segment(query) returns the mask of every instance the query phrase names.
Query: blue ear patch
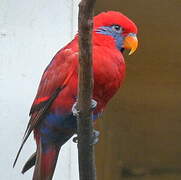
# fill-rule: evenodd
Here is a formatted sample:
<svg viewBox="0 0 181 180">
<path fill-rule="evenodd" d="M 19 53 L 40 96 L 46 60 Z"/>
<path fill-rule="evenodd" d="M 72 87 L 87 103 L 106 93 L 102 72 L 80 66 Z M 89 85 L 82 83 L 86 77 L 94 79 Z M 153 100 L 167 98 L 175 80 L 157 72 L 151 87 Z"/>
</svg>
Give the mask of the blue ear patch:
<svg viewBox="0 0 181 180">
<path fill-rule="evenodd" d="M 120 32 L 118 34 L 117 30 L 116 32 L 114 28 L 111 27 L 113 26 L 103 26 L 99 28 L 95 31 L 98 33 L 106 35 L 111 36 L 115 39 L 117 48 L 120 50 L 122 49 L 123 43 L 123 37 Z"/>
</svg>

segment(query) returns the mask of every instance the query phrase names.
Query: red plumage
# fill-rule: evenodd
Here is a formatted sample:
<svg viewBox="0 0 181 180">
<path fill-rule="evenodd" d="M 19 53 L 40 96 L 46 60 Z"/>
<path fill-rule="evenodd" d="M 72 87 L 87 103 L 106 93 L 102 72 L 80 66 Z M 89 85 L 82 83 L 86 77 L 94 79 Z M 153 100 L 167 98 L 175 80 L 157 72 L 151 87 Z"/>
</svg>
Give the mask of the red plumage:
<svg viewBox="0 0 181 180">
<path fill-rule="evenodd" d="M 37 94 L 30 111 L 30 115 L 31 117 L 27 127 L 22 145 L 17 155 L 17 158 L 25 142 L 32 131 L 34 131 L 35 137 L 37 144 L 37 151 L 28 161 L 24 166 L 23 173 L 35 164 L 35 168 L 33 180 L 51 180 L 53 175 L 54 170 L 59 151 L 61 147 L 76 131 L 76 119 L 72 114 L 72 107 L 76 100 L 77 95 L 78 67 L 78 35 L 76 35 L 74 39 L 66 46 L 57 53 L 44 72 L 38 90 Z M 121 52 L 122 48 L 132 47 L 128 45 L 124 45 L 124 41 L 126 41 L 126 37 L 133 34 L 137 34 L 137 28 L 135 24 L 124 15 L 118 12 L 110 11 L 99 14 L 99 15 L 94 18 L 93 41 L 93 62 L 94 80 L 93 99 L 97 101 L 97 106 L 93 113 L 97 119 L 104 109 L 106 105 L 111 98 L 117 91 L 123 82 L 125 75 L 125 64 L 123 56 Z"/>
<path fill-rule="evenodd" d="M 102 26 L 109 26 L 113 24 L 117 24 L 124 28 L 127 33 L 133 33 L 137 34 L 137 27 L 134 22 L 133 22 L 127 17 L 123 14 L 119 12 L 114 11 L 110 11 L 108 12 L 103 12 L 99 14 L 99 15 L 95 17 L 94 22 L 94 29 L 95 29 Z"/>
</svg>

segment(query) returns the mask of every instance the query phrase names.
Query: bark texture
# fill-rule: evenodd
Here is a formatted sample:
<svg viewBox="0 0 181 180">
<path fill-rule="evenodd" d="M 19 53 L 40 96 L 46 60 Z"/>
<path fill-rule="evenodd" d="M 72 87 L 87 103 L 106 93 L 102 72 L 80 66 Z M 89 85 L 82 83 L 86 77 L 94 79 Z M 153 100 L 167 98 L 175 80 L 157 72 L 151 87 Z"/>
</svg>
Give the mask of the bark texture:
<svg viewBox="0 0 181 180">
<path fill-rule="evenodd" d="M 96 180 L 95 158 L 94 151 L 94 147 L 92 144 L 93 126 L 92 115 L 91 104 L 93 84 L 93 80 L 92 57 L 92 38 L 93 16 L 93 11 L 95 0 L 82 0 L 79 5 L 79 15 L 78 19 L 79 35 L 79 78 L 78 101 L 78 108 L 79 112 L 78 121 L 78 148 L 79 164 L 79 168 L 80 180 Z"/>
</svg>

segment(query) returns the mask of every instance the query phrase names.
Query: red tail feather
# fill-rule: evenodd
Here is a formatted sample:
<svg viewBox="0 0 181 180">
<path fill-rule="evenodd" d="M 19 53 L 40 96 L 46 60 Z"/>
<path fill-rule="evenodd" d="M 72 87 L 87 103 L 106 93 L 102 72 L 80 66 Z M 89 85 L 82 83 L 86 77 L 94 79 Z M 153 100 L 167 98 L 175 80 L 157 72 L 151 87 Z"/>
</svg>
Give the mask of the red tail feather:
<svg viewBox="0 0 181 180">
<path fill-rule="evenodd" d="M 33 178 L 33 180 L 52 180 L 53 175 L 55 168 L 58 156 L 60 148 L 58 146 L 54 145 L 50 145 L 47 147 L 45 152 L 41 144 L 41 142 L 38 146 L 35 167 Z"/>
</svg>

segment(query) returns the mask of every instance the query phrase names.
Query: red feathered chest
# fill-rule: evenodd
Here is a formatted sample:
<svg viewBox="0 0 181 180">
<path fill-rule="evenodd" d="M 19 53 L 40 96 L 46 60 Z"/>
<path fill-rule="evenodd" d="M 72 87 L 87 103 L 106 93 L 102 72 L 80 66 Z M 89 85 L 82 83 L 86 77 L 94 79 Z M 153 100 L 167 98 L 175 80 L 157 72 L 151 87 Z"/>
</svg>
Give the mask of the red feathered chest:
<svg viewBox="0 0 181 180">
<path fill-rule="evenodd" d="M 99 101 L 100 108 L 103 108 L 110 99 L 117 91 L 121 85 L 124 79 L 125 75 L 125 68 L 126 70 L 124 59 L 120 51 L 115 48 L 96 46 L 94 46 L 93 51 L 93 59 L 94 79 L 94 90 L 93 95 L 95 100 Z"/>
</svg>

